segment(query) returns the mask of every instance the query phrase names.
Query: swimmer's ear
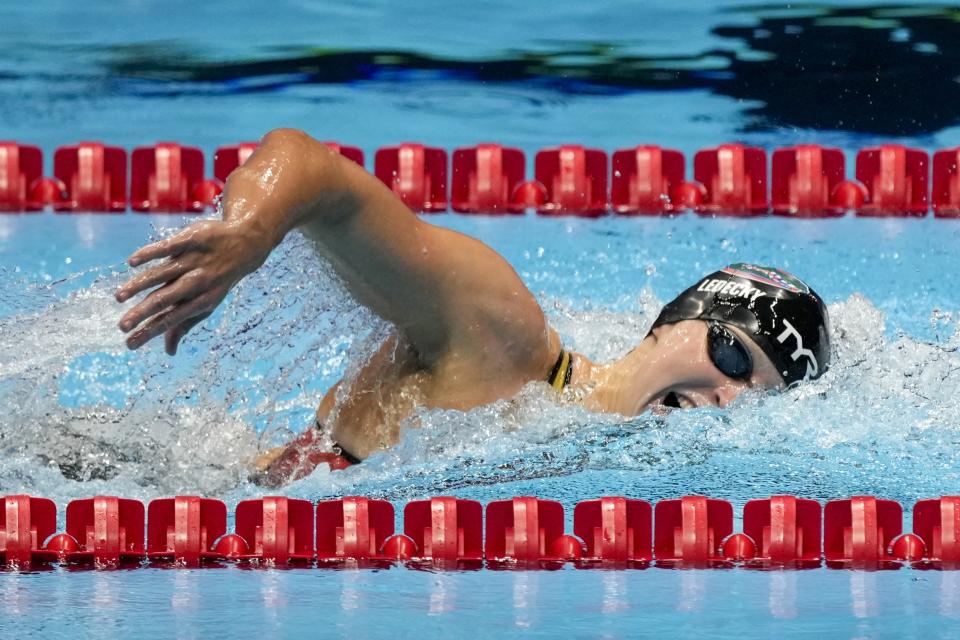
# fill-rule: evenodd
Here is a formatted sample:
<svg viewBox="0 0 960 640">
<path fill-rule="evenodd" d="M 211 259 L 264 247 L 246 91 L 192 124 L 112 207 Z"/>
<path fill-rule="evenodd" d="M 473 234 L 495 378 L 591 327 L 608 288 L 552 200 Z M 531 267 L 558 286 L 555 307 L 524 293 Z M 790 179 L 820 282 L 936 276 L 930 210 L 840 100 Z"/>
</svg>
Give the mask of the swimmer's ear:
<svg viewBox="0 0 960 640">
<path fill-rule="evenodd" d="M 178 344 L 186 334 L 195 326 L 211 315 L 209 312 L 204 314 L 188 319 L 165 333 L 165 349 L 168 355 L 176 355 Z"/>
</svg>

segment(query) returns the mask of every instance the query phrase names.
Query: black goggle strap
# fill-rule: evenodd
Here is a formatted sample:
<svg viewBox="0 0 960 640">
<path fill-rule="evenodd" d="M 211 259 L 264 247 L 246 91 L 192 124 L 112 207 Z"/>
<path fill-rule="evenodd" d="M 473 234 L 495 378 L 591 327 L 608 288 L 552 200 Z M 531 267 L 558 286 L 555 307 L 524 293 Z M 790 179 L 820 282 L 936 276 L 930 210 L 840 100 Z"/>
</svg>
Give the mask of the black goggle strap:
<svg viewBox="0 0 960 640">
<path fill-rule="evenodd" d="M 730 378 L 738 380 L 749 380 L 753 372 L 752 358 L 748 349 L 739 338 L 720 324 L 711 322 L 708 331 L 708 351 L 710 359 L 720 372 Z"/>
</svg>

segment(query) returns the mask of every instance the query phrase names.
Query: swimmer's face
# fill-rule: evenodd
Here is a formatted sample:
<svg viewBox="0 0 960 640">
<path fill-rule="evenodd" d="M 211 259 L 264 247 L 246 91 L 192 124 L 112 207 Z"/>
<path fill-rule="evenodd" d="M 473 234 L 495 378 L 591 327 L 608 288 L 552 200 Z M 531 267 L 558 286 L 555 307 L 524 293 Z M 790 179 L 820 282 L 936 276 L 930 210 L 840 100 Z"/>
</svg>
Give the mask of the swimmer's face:
<svg viewBox="0 0 960 640">
<path fill-rule="evenodd" d="M 652 392 L 648 406 L 662 406 L 684 408 L 708 406 L 725 407 L 744 391 L 751 388 L 783 388 L 783 380 L 770 360 L 746 334 L 736 327 L 697 320 L 690 320 L 656 327 L 647 339 L 652 341 L 649 366 L 654 375 L 651 379 Z M 717 350 L 711 359 L 708 336 L 711 324 L 715 325 L 713 340 L 725 340 L 728 352 L 716 362 Z M 749 374 L 732 377 L 721 370 L 721 366 L 730 372 L 750 370 Z M 745 354 L 742 349 L 749 353 L 749 366 L 743 367 Z"/>
</svg>

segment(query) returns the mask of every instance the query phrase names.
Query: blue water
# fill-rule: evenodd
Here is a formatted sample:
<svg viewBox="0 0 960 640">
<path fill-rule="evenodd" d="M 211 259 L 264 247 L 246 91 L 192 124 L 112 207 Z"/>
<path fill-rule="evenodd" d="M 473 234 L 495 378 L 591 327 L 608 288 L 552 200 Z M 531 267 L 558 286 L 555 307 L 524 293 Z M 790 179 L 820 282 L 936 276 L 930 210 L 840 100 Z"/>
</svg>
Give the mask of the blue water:
<svg viewBox="0 0 960 640">
<path fill-rule="evenodd" d="M 662 303 L 699 276 L 728 262 L 750 261 L 787 267 L 811 283 L 829 304 L 837 349 L 834 370 L 813 385 L 783 396 L 746 396 L 727 411 L 674 412 L 665 420 L 642 417 L 628 422 L 556 405 L 538 389 L 473 412 L 426 412 L 397 448 L 339 474 L 318 473 L 285 489 L 288 495 L 313 499 L 360 493 L 402 502 L 444 493 L 486 501 L 525 494 L 561 500 L 569 515 L 578 499 L 620 493 L 653 501 L 697 492 L 735 502 L 784 492 L 825 500 L 867 493 L 911 503 L 919 498 L 960 493 L 960 315 L 959 224 L 936 220 L 629 219 L 474 218 L 448 214 L 430 220 L 477 236 L 502 253 L 534 291 L 567 344 L 600 359 L 614 358 L 636 344 Z M 882 137 L 842 129 L 748 128 L 748 103 L 704 89 L 656 91 L 563 91 L 547 83 L 479 82 L 435 74 L 324 84 L 282 83 L 253 91 L 263 79 L 201 84 L 125 77 L 107 64 L 145 51 L 160 59 L 267 60 L 306 47 L 389 49 L 481 59 L 516 49 L 546 50 L 605 41 L 645 55 L 681 56 L 734 45 L 710 31 L 715 24 L 750 25 L 757 17 L 731 3 L 605 3 L 586 6 L 511 5 L 455 12 L 439 5 L 273 3 L 272 20 L 213 1 L 199 8 L 132 3 L 11 5 L 0 10 L 0 136 L 53 147 L 82 139 L 99 139 L 129 147 L 169 138 L 205 148 L 256 137 L 273 126 L 294 126 L 365 149 L 411 139 L 451 147 L 490 139 L 534 150 L 560 142 L 582 142 L 610 150 L 646 141 L 691 151 L 733 139 L 768 146 L 805 141 L 840 145 L 848 154 Z M 191 220 L 180 216 L 45 215 L 0 216 L 0 492 L 48 495 L 62 507 L 71 499 L 102 493 L 148 499 L 189 492 L 235 501 L 262 493 L 245 479 L 249 458 L 304 426 L 322 393 L 374 344 L 383 327 L 350 300 L 295 236 L 169 359 L 156 345 L 135 354 L 126 353 L 115 325 L 122 309 L 109 294 L 128 274 L 122 260 L 139 245 Z M 337 637 L 395 637 L 399 628 L 426 638 L 475 630 L 485 636 L 705 636 L 950 637 L 960 610 L 956 574 L 904 570 L 888 572 L 600 571 L 433 573 L 414 571 L 227 570 L 51 572 L 0 575 L 2 637 L 291 637 L 328 630 Z M 948 127 L 898 141 L 931 149 L 960 144 L 960 129 Z M 495 14 L 496 28 L 477 28 Z"/>
<path fill-rule="evenodd" d="M 960 609 L 960 584 L 954 572 L 932 573 L 900 572 L 889 574 L 821 570 L 797 572 L 700 571 L 599 571 L 435 573 L 402 570 L 378 571 L 247 571 L 229 569 L 190 571 L 137 570 L 133 572 L 6 575 L 0 627 L 6 637 L 24 637 L 23 631 L 36 630 L 38 637 L 152 637 L 195 638 L 243 635 L 271 638 L 303 637 L 392 638 L 412 632 L 421 637 L 457 637 L 470 630 L 485 638 L 534 637 L 607 638 L 638 637 L 736 637 L 953 638 Z"/>
</svg>

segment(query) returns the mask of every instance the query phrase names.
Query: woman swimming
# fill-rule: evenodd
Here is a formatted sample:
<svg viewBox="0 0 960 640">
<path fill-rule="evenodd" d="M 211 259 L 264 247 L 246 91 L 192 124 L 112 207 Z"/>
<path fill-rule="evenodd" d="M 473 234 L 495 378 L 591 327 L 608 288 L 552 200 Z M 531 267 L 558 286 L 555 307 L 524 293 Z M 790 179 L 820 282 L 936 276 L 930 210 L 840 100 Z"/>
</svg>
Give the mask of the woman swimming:
<svg viewBox="0 0 960 640">
<path fill-rule="evenodd" d="M 130 266 L 159 261 L 121 286 L 115 294 L 120 303 L 148 289 L 154 289 L 119 320 L 132 350 L 163 334 L 170 355 L 190 329 L 212 313 L 236 283 L 259 267 L 292 229 L 301 229 L 359 302 L 391 323 L 396 329 L 353 379 L 341 381 L 327 392 L 317 411 L 317 425 L 288 446 L 267 453 L 257 464 L 267 482 L 278 483 L 303 476 L 324 461 L 337 468 L 397 443 L 400 423 L 418 406 L 465 410 L 514 395 L 529 381 L 545 380 L 558 389 L 577 388 L 576 398 L 591 410 L 634 416 L 655 405 L 676 407 L 725 406 L 749 387 L 778 388 L 821 375 L 828 365 L 829 347 L 826 311 L 819 297 L 798 279 L 780 270 L 740 264 L 707 276 L 666 306 L 640 345 L 615 362 L 599 365 L 581 354 L 567 352 L 533 296 L 510 265 L 487 245 L 462 234 L 430 224 L 413 214 L 380 180 L 300 131 L 280 129 L 267 134 L 254 154 L 227 179 L 222 201 L 223 219 L 198 221 L 172 237 L 141 248 L 129 257 Z"/>
</svg>

